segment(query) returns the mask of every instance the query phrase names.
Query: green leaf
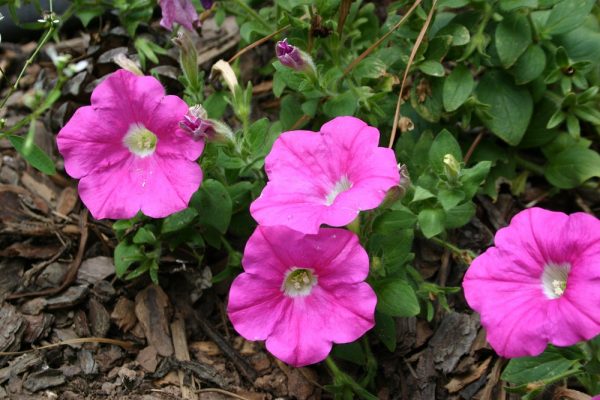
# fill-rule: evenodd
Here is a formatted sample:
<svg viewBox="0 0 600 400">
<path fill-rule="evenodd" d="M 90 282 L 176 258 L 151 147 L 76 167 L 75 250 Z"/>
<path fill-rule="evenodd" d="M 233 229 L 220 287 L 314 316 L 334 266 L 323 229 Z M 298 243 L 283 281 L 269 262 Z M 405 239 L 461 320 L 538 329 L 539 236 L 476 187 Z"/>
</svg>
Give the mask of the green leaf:
<svg viewBox="0 0 600 400">
<path fill-rule="evenodd" d="M 547 381 L 564 373 L 576 364 L 578 360 L 570 360 L 563 357 L 556 349 L 549 347 L 546 351 L 539 356 L 535 357 L 525 357 L 512 359 L 508 364 L 502 375 L 502 379 L 516 385 L 520 385 L 535 382 L 542 382 Z"/>
<path fill-rule="evenodd" d="M 543 72 L 546 66 L 546 55 L 542 48 L 538 45 L 530 45 L 528 48 L 518 60 L 514 67 L 513 73 L 514 71 L 515 80 L 518 85 L 528 83 L 538 78 Z"/>
<path fill-rule="evenodd" d="M 25 147 L 25 138 L 19 136 L 9 135 L 8 139 L 12 145 L 17 151 L 29 164 L 43 173 L 49 175 L 53 175 L 57 173 L 52 159 L 40 148 L 34 143 L 30 143 L 27 149 Z"/>
<path fill-rule="evenodd" d="M 404 229 L 413 228 L 417 220 L 417 216 L 407 208 L 400 210 L 395 210 L 389 211 L 379 216 L 374 223 L 374 228 L 377 232 L 386 233 L 394 233 L 400 229 Z"/>
<path fill-rule="evenodd" d="M 531 26 L 526 16 L 519 13 L 513 13 L 508 16 L 497 26 L 495 36 L 495 43 L 498 55 L 502 64 L 506 68 L 511 67 L 532 42 Z"/>
<path fill-rule="evenodd" d="M 500 0 L 499 4 L 501 11 L 508 12 L 520 8 L 530 8 L 534 9 L 538 7 L 538 0 Z"/>
<path fill-rule="evenodd" d="M 460 175 L 459 180 L 465 193 L 465 197 L 468 199 L 472 198 L 489 173 L 491 166 L 491 161 L 481 161 L 474 166 L 470 168 L 462 169 Z"/>
<path fill-rule="evenodd" d="M 423 209 L 418 215 L 418 220 L 420 229 L 426 238 L 431 238 L 444 231 L 445 220 L 446 216 L 443 210 L 439 209 Z"/>
<path fill-rule="evenodd" d="M 247 134 L 246 139 L 250 145 L 251 150 L 254 154 L 258 152 L 261 153 L 265 150 L 265 146 L 268 145 L 268 140 L 269 122 L 268 118 L 261 118 L 253 123 L 250 127 Z M 266 150 L 264 153 L 266 154 Z"/>
<path fill-rule="evenodd" d="M 435 195 L 428 190 L 420 186 L 415 186 L 415 192 L 411 201 L 412 203 L 429 199 L 435 197 Z"/>
<path fill-rule="evenodd" d="M 445 74 L 444 67 L 440 62 L 432 60 L 426 60 L 418 66 L 419 70 L 428 75 L 436 77 L 443 77 Z"/>
<path fill-rule="evenodd" d="M 450 74 L 444 82 L 443 87 L 443 103 L 445 110 L 451 112 L 457 110 L 468 98 L 472 93 L 475 83 L 472 75 L 469 69 L 462 64 L 459 64 Z"/>
<path fill-rule="evenodd" d="M 441 204 L 445 211 L 447 211 L 453 208 L 465 198 L 465 192 L 459 189 L 449 189 L 441 188 L 438 193 L 438 200 L 440 204 Z"/>
<path fill-rule="evenodd" d="M 429 162 L 437 173 L 443 172 L 444 168 L 443 160 L 445 155 L 450 154 L 457 160 L 462 160 L 462 152 L 459 144 L 452 134 L 444 128 L 435 138 L 429 151 Z"/>
<path fill-rule="evenodd" d="M 120 278 L 124 276 L 128 269 L 130 265 L 136 262 L 144 260 L 144 256 L 139 246 L 134 244 L 130 244 L 124 241 L 119 243 L 115 249 L 114 254 L 115 271 L 117 276 Z"/>
<path fill-rule="evenodd" d="M 446 215 L 445 226 L 446 229 L 453 229 L 461 227 L 465 225 L 472 219 L 475 214 L 476 210 L 475 204 L 471 201 L 469 201 L 446 211 Z"/>
<path fill-rule="evenodd" d="M 409 317 L 417 315 L 420 311 L 419 303 L 414 290 L 407 282 L 399 278 L 391 278 L 379 281 L 374 285 L 374 289 L 377 294 L 378 299 L 377 306 L 377 310 L 384 314 L 394 317 Z"/>
<path fill-rule="evenodd" d="M 562 189 L 568 189 L 576 187 L 592 177 L 600 177 L 600 156 L 596 151 L 579 146 L 572 146 L 557 154 L 550 158 L 549 162 L 545 169 L 545 176 L 548 181 L 555 186 Z"/>
<path fill-rule="evenodd" d="M 323 112 L 329 117 L 353 115 L 358 105 L 357 97 L 351 91 L 347 91 L 330 99 L 324 103 L 323 108 Z"/>
<path fill-rule="evenodd" d="M 332 353 L 333 356 L 353 363 L 359 365 L 366 365 L 366 357 L 363 349 L 359 342 L 355 341 L 350 343 L 342 344 L 338 344 L 334 346 Z"/>
<path fill-rule="evenodd" d="M 515 146 L 520 142 L 529 124 L 533 110 L 533 102 L 530 92 L 525 88 L 515 86 L 510 78 L 500 71 L 490 71 L 484 75 L 477 88 L 476 93 L 480 101 L 489 105 L 490 109 L 486 112 L 480 112 L 479 116 L 486 127 L 499 137 L 511 145 Z"/>
<path fill-rule="evenodd" d="M 376 311 L 375 316 L 375 323 L 374 333 L 390 352 L 394 352 L 397 344 L 396 339 L 396 327 L 394 318 L 388 315 Z"/>
<path fill-rule="evenodd" d="M 162 224 L 161 233 L 165 234 L 169 234 L 183 229 L 192 223 L 194 219 L 198 216 L 198 211 L 193 208 L 188 208 L 186 209 L 171 215 L 164 219 Z"/>
<path fill-rule="evenodd" d="M 151 244 L 156 242 L 156 237 L 152 231 L 149 228 L 145 227 L 141 227 L 136 233 L 133 238 L 133 243 L 136 244 Z"/>
<path fill-rule="evenodd" d="M 563 34 L 571 31 L 582 25 L 585 19 L 590 12 L 596 0 L 564 0 L 553 7 L 543 28 L 544 32 L 551 35 Z"/>
<path fill-rule="evenodd" d="M 199 190 L 195 193 L 190 202 L 190 206 L 196 209 L 198 213 L 198 220 L 200 224 L 211 226 L 219 232 L 223 234 L 227 231 L 231 218 L 232 210 L 232 201 L 226 188 L 218 181 L 211 179 L 207 179 L 202 184 Z"/>
<path fill-rule="evenodd" d="M 469 43 L 470 39 L 470 33 L 468 29 L 463 25 L 458 24 L 454 23 L 450 23 L 440 30 L 436 35 L 437 36 L 451 35 L 452 39 L 451 46 L 461 46 Z"/>
</svg>

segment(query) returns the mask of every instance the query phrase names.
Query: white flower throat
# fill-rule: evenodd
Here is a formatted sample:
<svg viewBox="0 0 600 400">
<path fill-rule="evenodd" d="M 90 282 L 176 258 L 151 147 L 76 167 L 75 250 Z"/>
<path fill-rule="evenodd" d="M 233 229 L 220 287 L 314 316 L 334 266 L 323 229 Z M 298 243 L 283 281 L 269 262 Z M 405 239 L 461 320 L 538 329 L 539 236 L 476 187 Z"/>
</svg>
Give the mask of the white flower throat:
<svg viewBox="0 0 600 400">
<path fill-rule="evenodd" d="M 141 124 L 132 124 L 123 139 L 123 143 L 130 151 L 132 153 L 142 158 L 152 155 L 155 151 L 158 140 L 156 135 Z"/>
<path fill-rule="evenodd" d="M 545 265 L 544 270 L 541 277 L 542 289 L 545 295 L 550 299 L 556 299 L 562 297 L 566 290 L 568 277 L 571 267 L 569 263 L 558 264 L 550 262 Z"/>
<path fill-rule="evenodd" d="M 281 289 L 288 297 L 303 297 L 307 296 L 311 293 L 312 289 L 317 283 L 317 277 L 312 270 L 303 268 L 292 267 L 286 274 L 282 285 Z"/>
<path fill-rule="evenodd" d="M 325 200 L 325 204 L 328 206 L 332 205 L 339 194 L 348 190 L 352 187 L 352 183 L 345 174 L 333 185 L 333 187 L 327 194 Z"/>
</svg>

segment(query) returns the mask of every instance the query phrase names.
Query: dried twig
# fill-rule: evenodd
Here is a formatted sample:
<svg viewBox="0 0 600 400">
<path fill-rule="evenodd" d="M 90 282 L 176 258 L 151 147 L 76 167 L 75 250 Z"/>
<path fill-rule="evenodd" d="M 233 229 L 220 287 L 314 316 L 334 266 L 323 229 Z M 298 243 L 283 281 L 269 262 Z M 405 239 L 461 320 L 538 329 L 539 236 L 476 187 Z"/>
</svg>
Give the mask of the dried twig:
<svg viewBox="0 0 600 400">
<path fill-rule="evenodd" d="M 355 59 L 346 68 L 343 73 L 343 76 L 345 76 L 365 58 L 370 54 L 386 39 L 397 29 L 400 27 L 422 1 L 423 0 L 416 0 L 414 3 L 404 16 L 385 34 L 368 48 Z"/>
<path fill-rule="evenodd" d="M 47 345 L 28 350 L 11 352 L 0 352 L 0 356 L 13 356 L 25 354 L 47 349 L 52 348 L 68 345 L 88 343 L 102 343 L 116 345 L 126 349 L 130 349 L 136 345 L 134 343 L 120 340 L 106 338 L 96 337 L 89 337 L 87 338 L 78 338 L 70 339 Z"/>
<path fill-rule="evenodd" d="M 402 103 L 402 96 L 406 81 L 407 77 L 417 52 L 422 42 L 428 27 L 429 27 L 437 2 L 437 0 L 434 0 L 425 22 L 421 29 L 410 55 L 403 77 L 398 97 L 390 139 L 388 147 L 392 148 L 395 138 L 399 120 L 400 116 L 400 107 Z"/>
<path fill-rule="evenodd" d="M 60 293 L 70 286 L 75 280 L 82 261 L 88 237 L 88 226 L 87 228 L 88 211 L 84 209 L 80 218 L 80 223 L 81 233 L 79 247 L 76 257 L 70 265 L 63 282 L 58 288 L 51 288 L 35 292 L 15 293 L 8 296 L 7 299 L 11 300 L 28 297 L 50 296 Z"/>
<path fill-rule="evenodd" d="M 286 25 L 278 30 L 260 39 L 245 47 L 239 51 L 228 60 L 229 65 L 235 61 L 235 60 L 248 51 L 264 43 L 272 38 L 290 27 L 290 25 Z"/>
<path fill-rule="evenodd" d="M 196 319 L 204 333 L 214 342 L 215 342 L 220 349 L 233 363 L 238 370 L 250 383 L 254 383 L 257 377 L 257 373 L 249 363 L 237 353 L 235 349 L 225 340 L 219 334 L 206 319 L 199 315 L 195 315 Z"/>
</svg>

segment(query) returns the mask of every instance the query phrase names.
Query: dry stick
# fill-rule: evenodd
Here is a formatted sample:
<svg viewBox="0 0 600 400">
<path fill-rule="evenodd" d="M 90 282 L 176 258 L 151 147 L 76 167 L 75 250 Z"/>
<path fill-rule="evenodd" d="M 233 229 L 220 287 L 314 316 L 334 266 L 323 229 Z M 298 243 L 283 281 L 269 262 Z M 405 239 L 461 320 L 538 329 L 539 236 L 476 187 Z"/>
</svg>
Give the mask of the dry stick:
<svg viewBox="0 0 600 400">
<path fill-rule="evenodd" d="M 466 165 L 470 159 L 474 151 L 482 139 L 483 137 L 483 131 L 478 134 L 469 148 L 463 160 L 464 164 Z"/>
<path fill-rule="evenodd" d="M 204 389 L 200 389 L 195 392 L 198 393 L 210 393 L 210 392 L 222 394 L 234 398 L 241 400 L 250 400 L 247 398 L 228 391 L 222 389 L 214 388 L 206 388 Z"/>
<path fill-rule="evenodd" d="M 283 31 L 289 28 L 290 26 L 291 25 L 286 25 L 280 29 L 266 36 L 247 46 L 239 51 L 227 61 L 230 64 L 234 62 L 234 61 L 246 52 L 264 43 Z"/>
<path fill-rule="evenodd" d="M 60 342 L 47 345 L 28 350 L 12 352 L 0 352 L 0 356 L 13 356 L 25 354 L 47 349 L 61 346 L 66 345 L 81 344 L 86 343 L 100 343 L 111 344 L 119 346 L 126 349 L 130 349 L 136 345 L 134 343 L 113 339 L 97 337 L 89 337 L 87 338 L 78 338 L 65 340 Z"/>
<path fill-rule="evenodd" d="M 225 340 L 224 340 L 211 324 L 201 315 L 197 314 L 195 319 L 199 324 L 204 333 L 210 338 L 233 363 L 238 370 L 250 383 L 254 383 L 257 377 L 257 373 L 249 363 L 237 353 L 235 349 Z"/>
<path fill-rule="evenodd" d="M 370 54 L 388 37 L 398 28 L 400 27 L 422 1 L 423 0 L 416 0 L 415 2 L 407 12 L 401 19 L 398 23 L 397 23 L 385 34 L 355 59 L 352 62 L 343 72 L 343 76 L 345 76 L 358 64 L 366 57 Z"/>
<path fill-rule="evenodd" d="M 20 293 L 11 294 L 7 299 L 12 300 L 27 297 L 34 297 L 54 295 L 59 293 L 66 289 L 76 278 L 78 271 L 82 261 L 88 237 L 88 226 L 87 228 L 88 213 L 85 208 L 80 217 L 80 223 L 81 233 L 79 247 L 76 257 L 70 265 L 63 282 L 59 287 L 46 289 L 41 291 Z"/>
<path fill-rule="evenodd" d="M 411 52 L 403 77 L 401 85 L 395 112 L 392 130 L 388 147 L 392 148 L 395 138 L 399 120 L 400 116 L 400 107 L 402 103 L 402 96 L 407 77 L 415 56 L 422 42 L 428 27 L 429 27 L 437 1 L 438 0 L 434 0 L 426 20 L 419 34 Z"/>
</svg>

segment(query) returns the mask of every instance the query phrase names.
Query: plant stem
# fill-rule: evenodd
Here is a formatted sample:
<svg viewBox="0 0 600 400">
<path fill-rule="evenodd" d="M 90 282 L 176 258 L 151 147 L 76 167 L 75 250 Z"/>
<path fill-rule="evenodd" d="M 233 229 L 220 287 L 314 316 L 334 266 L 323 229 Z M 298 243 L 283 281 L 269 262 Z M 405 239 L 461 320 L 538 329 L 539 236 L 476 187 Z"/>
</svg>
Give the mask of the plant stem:
<svg viewBox="0 0 600 400">
<path fill-rule="evenodd" d="M 271 32 L 272 28 L 255 10 L 254 10 L 243 0 L 232 0 L 238 5 L 253 18 L 260 23 Z"/>
<path fill-rule="evenodd" d="M 544 174 L 544 168 L 541 166 L 525 159 L 517 155 L 516 154 L 515 159 L 518 165 L 535 173 L 535 174 L 543 176 Z"/>
<path fill-rule="evenodd" d="M 46 43 L 48 41 L 55 30 L 54 24 L 51 24 L 50 26 L 32 54 L 27 60 L 16 81 L 11 87 L 9 91 L 0 104 L 0 109 L 3 108 L 10 97 L 17 89 L 18 85 L 24 74 L 26 70 L 32 63 L 38 54 L 41 49 Z"/>
<path fill-rule="evenodd" d="M 430 240 L 439 245 L 449 250 L 456 255 L 462 259 L 468 266 L 473 259 L 477 257 L 475 253 L 470 250 L 460 248 L 456 246 L 437 237 L 432 237 Z"/>
</svg>

